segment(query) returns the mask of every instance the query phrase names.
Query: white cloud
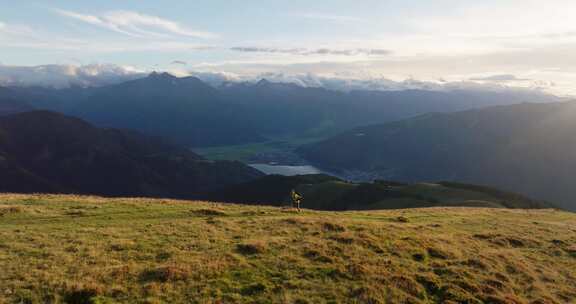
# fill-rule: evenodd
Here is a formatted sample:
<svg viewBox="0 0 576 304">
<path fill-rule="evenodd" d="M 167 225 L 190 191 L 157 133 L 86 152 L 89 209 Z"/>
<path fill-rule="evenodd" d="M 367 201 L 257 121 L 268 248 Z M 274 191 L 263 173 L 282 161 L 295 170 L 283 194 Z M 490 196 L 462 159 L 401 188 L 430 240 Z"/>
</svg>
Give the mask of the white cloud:
<svg viewBox="0 0 576 304">
<path fill-rule="evenodd" d="M 497 75 L 479 76 L 478 76 L 470 78 L 470 80 L 475 81 L 486 81 L 501 82 L 522 81 L 530 81 L 530 79 L 524 78 L 520 78 L 515 75 L 511 74 L 495 74 Z"/>
<path fill-rule="evenodd" d="M 0 22 L 0 34 L 3 34 L 0 38 L 6 38 L 16 36 L 27 36 L 32 35 L 34 31 L 29 26 L 17 24 L 17 25 Z"/>
<path fill-rule="evenodd" d="M 498 91 L 515 90 L 533 90 L 530 88 L 525 88 L 501 85 L 499 84 L 485 83 L 470 81 L 451 81 L 449 82 L 440 80 L 430 81 L 422 80 L 411 78 L 396 81 L 385 77 L 366 77 L 362 75 L 318 75 L 309 73 L 303 74 L 269 73 L 263 73 L 253 77 L 254 81 L 263 78 L 273 82 L 288 83 L 292 83 L 307 87 L 321 87 L 334 90 L 344 91 L 363 90 L 386 91 L 415 90 L 447 91 L 456 90 Z"/>
<path fill-rule="evenodd" d="M 400 43 L 410 39 L 414 40 L 408 46 L 414 49 L 427 49 L 433 43 L 437 43 L 435 48 L 448 54 L 456 52 L 460 49 L 464 51 L 480 51 L 486 53 L 505 50 L 514 50 L 576 42 L 576 24 L 573 17 L 573 13 L 576 9 L 576 2 L 572 0 L 509 0 L 505 1 L 493 1 L 455 2 L 451 10 L 442 11 L 435 13 L 423 12 L 405 19 L 405 23 L 411 28 L 411 32 L 401 38 Z"/>
<path fill-rule="evenodd" d="M 338 23 L 355 23 L 360 22 L 363 20 L 362 19 L 355 17 L 351 16 L 339 15 L 328 14 L 318 13 L 302 13 L 300 14 L 294 14 L 292 15 L 298 17 L 302 18 L 322 21 L 326 21 Z"/>
<path fill-rule="evenodd" d="M 440 91 L 462 90 L 539 92 L 555 84 L 549 83 L 532 83 L 528 86 L 518 86 L 518 82 L 506 83 L 487 81 L 455 80 L 425 80 L 410 78 L 393 80 L 389 77 L 359 73 L 336 73 L 328 74 L 271 72 L 237 73 L 221 71 L 199 70 L 188 70 L 169 67 L 166 71 L 178 77 L 195 76 L 216 87 L 228 82 L 256 82 L 262 79 L 282 83 L 293 83 L 305 87 L 322 87 L 327 89 L 344 91 L 361 90 L 393 91 L 398 90 L 416 89 Z M 66 88 L 71 86 L 94 87 L 113 84 L 144 77 L 151 71 L 139 69 L 129 66 L 121 66 L 112 64 L 68 65 L 14 66 L 0 65 L 0 85 L 7 86 L 21 86 L 25 87 L 36 86 L 58 88 Z M 574 75 L 567 75 L 567 77 L 574 77 Z"/>
<path fill-rule="evenodd" d="M 218 38 L 217 34 L 201 31 L 195 31 L 187 28 L 174 21 L 169 20 L 158 17 L 131 11 L 110 11 L 100 15 L 88 15 L 66 10 L 56 9 L 55 11 L 60 15 L 123 34 L 134 37 L 143 38 L 158 38 L 174 36 L 180 36 L 207 39 Z"/>
<path fill-rule="evenodd" d="M 390 91 L 413 90 L 446 91 L 462 90 L 486 92 L 520 92 L 538 94 L 544 93 L 549 84 L 540 83 L 539 85 L 523 86 L 487 81 L 455 80 L 448 81 L 440 79 L 434 80 L 425 80 L 410 78 L 395 80 L 382 76 L 372 76 L 354 73 L 326 74 L 269 72 L 257 73 L 252 74 L 215 71 L 186 71 L 180 70 L 170 72 L 180 77 L 189 76 L 194 76 L 216 87 L 229 83 L 236 83 L 240 82 L 255 83 L 262 79 L 277 83 L 290 83 L 305 87 L 317 87 L 346 92 L 357 90 Z"/>
<path fill-rule="evenodd" d="M 106 85 L 116 83 L 141 77 L 146 73 L 142 70 L 128 66 L 121 66 L 109 64 L 96 64 L 79 66 L 73 65 L 57 65 L 28 66 L 16 66 L 0 65 L 0 85 L 9 86 L 25 86 L 23 87 L 36 86 L 62 88 L 73 86 L 81 86 L 85 87 Z"/>
<path fill-rule="evenodd" d="M 196 51 L 213 50 L 215 47 L 211 45 L 207 45 L 190 42 L 183 39 L 160 39 L 146 40 L 146 43 L 138 43 L 131 40 L 123 39 L 107 39 L 88 37 L 82 37 L 74 38 L 64 36 L 38 29 L 25 25 L 3 23 L 0 27 L 0 38 L 2 42 L 2 47 L 7 48 L 22 48 L 48 50 L 75 51 L 82 51 L 88 53 L 122 52 L 141 51 L 167 52 L 178 51 L 184 52 L 189 51 Z"/>
<path fill-rule="evenodd" d="M 251 53 L 265 53 L 278 54 L 301 55 L 305 56 L 314 55 L 324 55 L 347 56 L 384 56 L 391 55 L 392 51 L 384 49 L 373 49 L 363 48 L 347 49 L 325 48 L 312 49 L 304 48 L 292 48 L 288 49 L 284 48 L 256 47 L 233 47 L 229 50 L 240 52 Z"/>
<path fill-rule="evenodd" d="M 568 32 L 576 29 L 576 25 L 573 21 L 573 14 L 576 4 L 573 0 L 550 0 L 546 1 L 536 0 L 511 0 L 507 1 L 499 1 L 497 6 L 492 2 L 474 2 L 458 9 L 451 15 L 420 17 L 411 21 L 423 31 L 432 32 L 439 30 L 452 35 L 498 37 L 524 37 L 534 35 L 542 35 Z"/>
</svg>

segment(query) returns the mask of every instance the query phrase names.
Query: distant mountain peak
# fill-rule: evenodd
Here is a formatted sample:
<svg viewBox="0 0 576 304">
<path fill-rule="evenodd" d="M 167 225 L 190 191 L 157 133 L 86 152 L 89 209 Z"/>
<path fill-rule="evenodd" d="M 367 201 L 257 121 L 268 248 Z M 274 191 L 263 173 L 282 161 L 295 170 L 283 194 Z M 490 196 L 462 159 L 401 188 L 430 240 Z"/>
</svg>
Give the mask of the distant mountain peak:
<svg viewBox="0 0 576 304">
<path fill-rule="evenodd" d="M 295 83 L 289 82 L 273 82 L 263 78 L 255 84 L 255 87 L 260 88 L 272 89 L 279 90 L 286 90 L 301 89 L 306 88 L 302 86 Z"/>
<path fill-rule="evenodd" d="M 256 85 L 256 86 L 261 87 L 267 87 L 272 85 L 273 83 L 268 80 L 264 78 L 263 78 L 257 82 Z"/>
<path fill-rule="evenodd" d="M 148 77 L 141 79 L 145 81 L 148 86 L 157 84 L 166 85 L 173 87 L 179 86 L 180 87 L 192 87 L 197 90 L 212 91 L 214 87 L 212 87 L 200 79 L 194 76 L 178 77 L 166 72 L 152 72 Z M 152 82 L 152 84 L 149 83 Z"/>
<path fill-rule="evenodd" d="M 186 76 L 188 77 L 179 78 L 180 80 L 187 81 L 189 83 L 193 83 L 200 84 L 204 85 L 209 86 L 208 84 L 199 78 L 195 76 Z"/>
<path fill-rule="evenodd" d="M 159 72 L 153 71 L 153 72 L 149 74 L 148 78 L 155 79 L 172 80 L 177 79 L 177 77 L 169 73 L 165 72 Z"/>
</svg>

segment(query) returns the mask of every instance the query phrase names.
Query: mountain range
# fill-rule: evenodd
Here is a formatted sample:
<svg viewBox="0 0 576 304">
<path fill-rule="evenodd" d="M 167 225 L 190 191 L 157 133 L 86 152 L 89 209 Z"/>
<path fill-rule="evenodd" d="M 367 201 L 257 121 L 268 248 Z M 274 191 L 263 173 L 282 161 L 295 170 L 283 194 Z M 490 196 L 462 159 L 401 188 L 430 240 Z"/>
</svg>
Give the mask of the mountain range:
<svg viewBox="0 0 576 304">
<path fill-rule="evenodd" d="M 573 199 L 576 195 L 572 180 L 576 171 L 576 137 L 574 131 L 576 127 L 576 101 L 544 104 L 524 104 L 492 107 L 455 113 L 429 114 L 406 120 L 357 128 L 320 142 L 307 145 L 297 149 L 300 154 L 317 166 L 339 172 L 351 171 L 370 172 L 382 178 L 407 182 L 447 180 L 494 186 L 559 203 L 566 208 L 576 210 L 576 205 Z"/>
<path fill-rule="evenodd" d="M 335 173 L 362 172 L 374 177 L 409 183 L 447 181 L 486 185 L 526 194 L 535 198 L 557 202 L 568 208 L 576 208 L 570 200 L 576 194 L 569 183 L 576 164 L 571 158 L 576 146 L 573 135 L 576 102 L 558 102 L 558 97 L 536 92 L 520 91 L 479 92 L 466 90 L 444 91 L 409 90 L 405 91 L 363 91 L 341 92 L 262 80 L 257 83 L 227 83 L 214 88 L 194 77 L 178 78 L 166 73 L 152 73 L 148 77 L 96 88 L 73 87 L 66 89 L 34 88 L 0 88 L 0 142 L 1 172 L 0 191 L 33 192 L 64 192 L 124 196 L 159 196 L 185 198 L 214 198 L 227 201 L 239 201 L 242 192 L 231 186 L 241 184 L 248 191 L 261 182 L 262 173 L 238 162 L 208 161 L 189 151 L 189 147 L 239 144 L 264 141 L 286 135 L 321 135 L 328 139 L 301 147 L 296 152 L 311 163 Z M 380 202 L 380 195 L 367 201 L 353 208 L 360 208 Z M 320 208 L 335 208 L 339 203 L 333 202 Z M 270 197 L 253 196 L 249 200 L 266 199 Z M 226 191 L 216 196 L 214 191 Z M 507 105 L 524 101 L 519 105 Z"/>
<path fill-rule="evenodd" d="M 262 80 L 257 83 L 226 83 L 218 87 L 213 87 L 194 77 L 179 78 L 166 73 L 152 73 L 147 77 L 117 84 L 93 88 L 74 87 L 66 89 L 34 88 L 17 87 L 11 89 L 19 100 L 39 109 L 55 111 L 82 118 L 100 127 L 125 128 L 137 130 L 151 135 L 167 137 L 184 145 L 195 147 L 242 144 L 260 142 L 284 136 L 325 136 L 363 125 L 393 121 L 431 112 L 450 112 L 493 105 L 526 102 L 545 102 L 558 101 L 558 97 L 533 91 L 506 90 L 490 92 L 467 90 L 441 91 L 410 90 L 402 91 L 360 91 L 344 92 Z"/>
</svg>

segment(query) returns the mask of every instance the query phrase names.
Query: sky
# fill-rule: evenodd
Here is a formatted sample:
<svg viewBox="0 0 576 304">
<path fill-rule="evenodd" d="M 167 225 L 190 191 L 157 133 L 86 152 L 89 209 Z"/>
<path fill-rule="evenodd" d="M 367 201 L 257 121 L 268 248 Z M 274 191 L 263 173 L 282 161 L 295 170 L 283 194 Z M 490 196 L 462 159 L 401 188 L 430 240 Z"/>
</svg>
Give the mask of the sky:
<svg viewBox="0 0 576 304">
<path fill-rule="evenodd" d="M 59 73 L 78 73 L 78 67 L 84 67 L 83 73 L 127 74 L 154 71 L 168 71 L 177 75 L 196 73 L 223 75 L 232 79 L 251 76 L 272 75 L 289 78 L 293 75 L 356 79 L 406 81 L 427 81 L 439 83 L 464 82 L 537 88 L 562 95 L 576 95 L 576 0 L 352 0 L 201 0 L 189 1 L 115 0 L 81 1 L 76 0 L 28 1 L 0 0 L 0 80 L 15 77 L 37 79 L 56 73 L 54 68 L 38 70 L 31 67 L 43 65 L 57 65 Z"/>
</svg>

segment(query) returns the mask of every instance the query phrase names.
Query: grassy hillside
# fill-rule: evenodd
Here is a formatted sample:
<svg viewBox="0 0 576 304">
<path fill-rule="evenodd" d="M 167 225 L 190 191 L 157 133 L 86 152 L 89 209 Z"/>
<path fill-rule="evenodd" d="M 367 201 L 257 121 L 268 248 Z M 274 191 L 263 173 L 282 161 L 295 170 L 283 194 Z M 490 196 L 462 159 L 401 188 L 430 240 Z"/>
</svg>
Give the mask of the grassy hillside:
<svg viewBox="0 0 576 304">
<path fill-rule="evenodd" d="M 576 214 L 552 210 L 533 211 L 498 209 L 442 208 L 340 213 L 306 211 L 299 214 L 287 209 L 209 203 L 142 199 L 108 199 L 92 197 L 29 195 L 1 195 L 0 203 L 0 303 L 339 303 L 567 303 L 576 298 Z"/>
<path fill-rule="evenodd" d="M 553 207 L 553 204 L 543 201 L 534 200 L 519 194 L 503 191 L 490 187 L 452 182 L 422 183 L 411 184 L 386 181 L 376 181 L 372 183 L 358 183 L 348 182 L 331 176 L 320 174 L 290 176 L 269 175 L 244 183 L 222 189 L 209 196 L 212 201 L 237 202 L 248 204 L 283 206 L 290 204 L 289 192 L 294 188 L 303 196 L 302 205 L 308 209 L 337 211 L 352 210 L 372 210 L 435 207 L 479 207 L 536 209 Z"/>
<path fill-rule="evenodd" d="M 194 148 L 194 151 L 207 159 L 214 160 L 234 160 L 248 163 L 271 162 L 270 161 L 291 163 L 292 159 L 286 159 L 286 155 L 293 155 L 296 148 L 302 145 L 313 143 L 327 138 L 330 134 L 326 134 L 326 136 L 311 136 L 283 137 L 277 136 L 274 140 L 257 143 L 253 143 L 238 145 L 207 147 L 202 147 Z"/>
</svg>

